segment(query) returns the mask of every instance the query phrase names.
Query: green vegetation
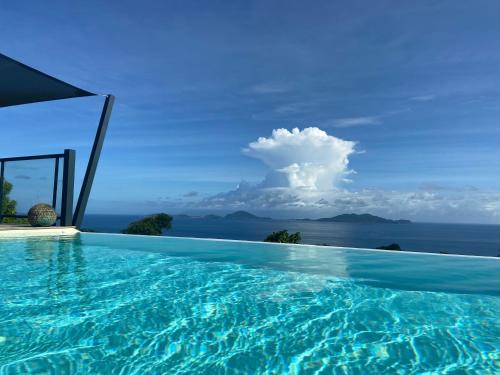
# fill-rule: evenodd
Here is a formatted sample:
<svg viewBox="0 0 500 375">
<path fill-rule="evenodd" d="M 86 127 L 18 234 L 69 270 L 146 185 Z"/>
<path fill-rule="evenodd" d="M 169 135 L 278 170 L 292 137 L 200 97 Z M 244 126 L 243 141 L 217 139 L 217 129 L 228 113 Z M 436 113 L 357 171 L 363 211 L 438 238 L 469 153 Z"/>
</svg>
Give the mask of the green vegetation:
<svg viewBox="0 0 500 375">
<path fill-rule="evenodd" d="M 171 223 L 173 219 L 170 215 L 164 213 L 160 213 L 154 215 L 148 216 L 140 220 L 130 223 L 127 228 L 122 231 L 122 233 L 127 234 L 155 235 L 158 236 L 162 235 L 162 230 L 171 228 Z"/>
<path fill-rule="evenodd" d="M 79 229 L 80 231 L 81 232 L 94 233 L 98 232 L 94 229 L 92 228 L 88 228 L 84 227 Z"/>
<path fill-rule="evenodd" d="M 9 181 L 4 180 L 3 185 L 2 208 L 2 215 L 15 215 L 17 211 L 16 210 L 17 202 L 9 197 L 9 194 L 12 192 L 13 186 Z M 14 224 L 23 224 L 27 223 L 27 219 L 9 218 L 4 218 L 1 222 L 5 223 Z"/>
<path fill-rule="evenodd" d="M 395 243 L 393 243 L 389 245 L 381 246 L 377 247 L 376 249 L 388 250 L 400 251 L 402 250 L 399 244 Z"/>
<path fill-rule="evenodd" d="M 287 230 L 281 230 L 283 231 L 274 232 L 266 237 L 265 242 L 284 243 L 292 243 L 296 244 L 300 242 L 302 238 L 300 232 L 297 232 L 293 234 L 289 234 Z"/>
<path fill-rule="evenodd" d="M 10 192 L 11 193 L 13 186 L 12 184 L 5 180 L 4 179 L 3 187 L 2 208 L 2 214 L 5 215 L 15 215 L 16 213 L 16 208 L 17 202 L 9 197 Z"/>
</svg>

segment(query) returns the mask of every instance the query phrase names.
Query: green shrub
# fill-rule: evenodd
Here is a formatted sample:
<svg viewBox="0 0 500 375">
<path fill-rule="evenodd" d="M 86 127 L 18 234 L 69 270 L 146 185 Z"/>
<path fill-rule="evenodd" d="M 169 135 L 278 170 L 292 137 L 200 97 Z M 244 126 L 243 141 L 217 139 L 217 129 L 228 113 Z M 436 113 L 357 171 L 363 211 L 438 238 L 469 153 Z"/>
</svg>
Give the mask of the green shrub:
<svg viewBox="0 0 500 375">
<path fill-rule="evenodd" d="M 173 218 L 170 215 L 163 213 L 148 216 L 140 220 L 130 223 L 126 229 L 122 230 L 122 233 L 126 234 L 130 234 L 153 235 L 158 236 L 162 235 L 162 231 L 165 229 L 170 229 Z"/>
<path fill-rule="evenodd" d="M 393 244 L 382 246 L 380 246 L 375 249 L 378 249 L 387 250 L 400 251 L 402 250 L 399 244 L 395 243 L 391 243 Z"/>
<path fill-rule="evenodd" d="M 83 227 L 79 229 L 81 231 L 79 232 L 95 233 L 98 231 L 94 230 L 96 229 Z"/>
<path fill-rule="evenodd" d="M 5 180 L 4 179 L 3 186 L 2 207 L 2 214 L 5 215 L 15 215 L 16 213 L 16 208 L 17 202 L 9 197 L 9 195 L 13 189 L 13 185 L 9 182 Z"/>
<path fill-rule="evenodd" d="M 283 231 L 274 232 L 266 237 L 265 242 L 284 243 L 293 243 L 295 244 L 300 243 L 301 239 L 301 235 L 299 231 L 293 234 L 289 234 L 287 230 L 281 230 Z"/>
<path fill-rule="evenodd" d="M 13 185 L 9 181 L 4 180 L 3 186 L 2 207 L 2 215 L 16 215 L 16 208 L 17 204 L 16 200 L 10 198 L 9 195 L 13 189 Z M 27 224 L 28 220 L 25 218 L 4 218 L 0 222 L 11 224 Z"/>
</svg>

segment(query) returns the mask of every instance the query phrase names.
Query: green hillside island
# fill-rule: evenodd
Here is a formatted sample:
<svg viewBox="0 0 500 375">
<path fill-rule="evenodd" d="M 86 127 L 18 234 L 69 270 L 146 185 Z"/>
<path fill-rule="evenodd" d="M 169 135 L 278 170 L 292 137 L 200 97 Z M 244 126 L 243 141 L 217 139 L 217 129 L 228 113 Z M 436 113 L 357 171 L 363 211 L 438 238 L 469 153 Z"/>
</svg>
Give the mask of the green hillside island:
<svg viewBox="0 0 500 375">
<path fill-rule="evenodd" d="M 237 211 L 228 214 L 224 216 L 213 214 L 208 214 L 204 216 L 193 216 L 185 214 L 180 214 L 174 215 L 175 218 L 180 219 L 202 219 L 217 220 L 221 219 L 238 220 L 262 220 L 269 221 L 274 219 L 267 217 L 263 217 L 257 216 L 246 211 L 241 210 Z"/>
<path fill-rule="evenodd" d="M 269 217 L 260 217 L 250 213 L 246 211 L 237 211 L 235 212 L 224 216 L 225 219 L 240 220 L 273 220 Z"/>
<path fill-rule="evenodd" d="M 409 224 L 412 222 L 409 220 L 400 219 L 396 220 L 392 220 L 369 214 L 343 214 L 332 217 L 317 219 L 313 221 L 326 222 L 332 222 L 353 223 L 374 224 L 378 223 L 389 224 Z"/>
<path fill-rule="evenodd" d="M 369 214 L 354 214 L 343 214 L 335 216 L 316 219 L 310 219 L 306 218 L 300 219 L 292 219 L 290 220 L 305 221 L 331 222 L 348 223 L 375 224 L 379 223 L 388 224 L 411 224 L 410 220 L 401 219 L 395 220 L 389 219 Z M 242 220 L 259 220 L 270 221 L 274 219 L 267 217 L 261 217 L 246 211 L 241 210 L 222 216 L 213 214 L 209 214 L 204 216 L 194 216 L 183 214 L 175 215 L 175 218 L 182 219 L 207 219 L 214 220 L 219 219 Z"/>
<path fill-rule="evenodd" d="M 204 219 L 215 220 L 222 219 L 222 217 L 218 215 L 212 214 L 211 214 L 204 216 Z"/>
</svg>

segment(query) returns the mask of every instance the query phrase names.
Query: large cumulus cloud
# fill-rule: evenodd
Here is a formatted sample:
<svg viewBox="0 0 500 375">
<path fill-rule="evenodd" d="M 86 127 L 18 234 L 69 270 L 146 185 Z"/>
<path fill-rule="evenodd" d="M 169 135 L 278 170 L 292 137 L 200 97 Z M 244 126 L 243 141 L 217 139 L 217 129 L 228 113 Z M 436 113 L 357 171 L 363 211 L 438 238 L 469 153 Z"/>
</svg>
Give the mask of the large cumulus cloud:
<svg viewBox="0 0 500 375">
<path fill-rule="evenodd" d="M 295 128 L 291 131 L 284 129 L 275 129 L 269 138 L 261 137 L 256 141 L 251 143 L 242 151 L 247 155 L 258 159 L 265 163 L 271 170 L 263 182 L 261 187 L 285 187 L 293 189 L 326 190 L 330 189 L 349 174 L 348 166 L 349 162 L 349 156 L 355 152 L 355 142 L 345 140 L 335 137 L 316 127 L 311 127 L 301 130 Z"/>
</svg>

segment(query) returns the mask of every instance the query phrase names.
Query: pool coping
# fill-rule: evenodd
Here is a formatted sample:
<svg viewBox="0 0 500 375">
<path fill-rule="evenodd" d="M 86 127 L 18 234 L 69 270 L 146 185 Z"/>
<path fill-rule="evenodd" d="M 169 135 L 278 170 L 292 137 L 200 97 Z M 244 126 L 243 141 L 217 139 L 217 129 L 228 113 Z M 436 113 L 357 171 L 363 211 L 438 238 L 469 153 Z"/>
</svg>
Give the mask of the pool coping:
<svg viewBox="0 0 500 375">
<path fill-rule="evenodd" d="M 349 250 L 375 252 L 375 253 L 386 252 L 400 254 L 430 255 L 437 256 L 459 257 L 487 259 L 491 259 L 500 260 L 500 257 L 479 255 L 453 254 L 446 254 L 427 252 L 422 252 L 399 250 L 374 249 L 368 248 L 346 247 L 339 246 L 303 244 L 278 243 L 258 241 L 226 239 L 210 238 L 189 237 L 171 236 L 158 236 L 148 235 L 130 234 L 116 233 L 94 232 L 79 232 L 85 235 L 100 235 L 123 236 L 128 236 L 152 238 L 165 239 L 171 238 L 174 239 L 186 239 L 206 241 L 232 242 L 237 243 L 263 244 L 277 246 L 288 246 L 311 247 L 323 249 Z"/>
<path fill-rule="evenodd" d="M 62 236 L 75 235 L 81 232 L 75 227 L 60 227 L 56 226 L 50 227 L 33 227 L 21 225 L 4 225 L 2 224 L 0 228 L 0 238 L 24 237 L 41 236 Z"/>
</svg>

